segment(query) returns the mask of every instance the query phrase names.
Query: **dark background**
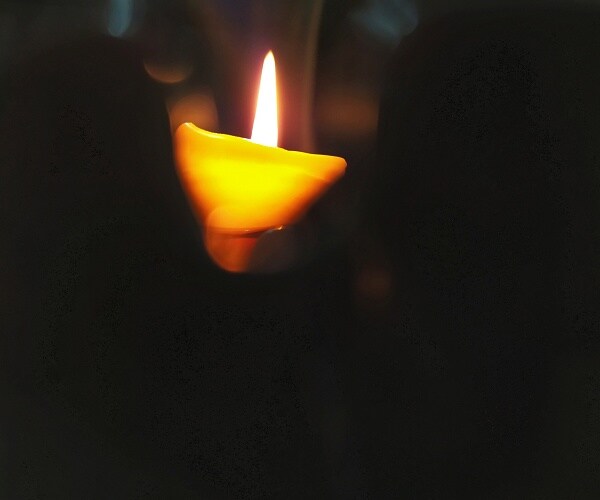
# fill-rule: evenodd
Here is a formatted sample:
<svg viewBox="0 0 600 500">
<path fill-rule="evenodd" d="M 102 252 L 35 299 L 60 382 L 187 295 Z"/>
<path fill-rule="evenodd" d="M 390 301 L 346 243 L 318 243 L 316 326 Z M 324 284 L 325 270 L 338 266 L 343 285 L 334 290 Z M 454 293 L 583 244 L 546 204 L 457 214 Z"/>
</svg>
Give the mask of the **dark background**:
<svg viewBox="0 0 600 500">
<path fill-rule="evenodd" d="M 1 386 L 0 497 L 18 498 L 595 498 L 600 485 L 599 324 L 600 174 L 600 12 L 593 2 L 529 2 L 279 1 L 142 1 L 66 2 L 6 2 L 0 5 L 0 320 Z M 261 240 L 250 274 L 234 275 L 218 270 L 203 251 L 201 232 L 182 193 L 172 160 L 171 131 L 184 120 L 229 134 L 249 136 L 260 62 L 267 49 L 275 48 L 282 91 L 281 146 L 344 156 L 348 161 L 348 173 L 297 225 Z"/>
</svg>

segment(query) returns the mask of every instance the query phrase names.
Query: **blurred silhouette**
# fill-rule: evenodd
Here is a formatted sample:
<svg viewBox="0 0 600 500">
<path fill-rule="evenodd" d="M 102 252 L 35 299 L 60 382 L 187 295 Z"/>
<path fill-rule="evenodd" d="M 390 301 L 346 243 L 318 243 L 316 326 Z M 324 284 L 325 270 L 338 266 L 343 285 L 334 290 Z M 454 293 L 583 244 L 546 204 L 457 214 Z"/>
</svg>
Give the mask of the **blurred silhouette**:
<svg viewBox="0 0 600 500">
<path fill-rule="evenodd" d="M 372 258 L 363 256 L 362 290 L 378 299 L 365 308 L 355 354 L 348 357 L 351 371 L 358 371 L 355 397 L 370 488 L 376 498 L 408 497 L 541 498 L 590 498 L 598 489 L 600 411 L 595 394 L 599 381 L 599 279 L 597 268 L 600 205 L 599 146 L 600 11 L 580 9 L 518 9 L 453 14 L 422 25 L 401 44 L 391 64 L 381 106 L 378 141 L 378 160 L 367 197 L 363 236 L 370 232 Z"/>
<path fill-rule="evenodd" d="M 218 271 L 205 256 L 197 228 L 173 168 L 169 124 L 161 94 L 145 72 L 140 54 L 126 42 L 99 37 L 57 47 L 10 70 L 8 108 L 1 127 L 2 251 L 2 294 L 2 376 L 4 460 L 2 495 L 9 497 L 131 498 L 146 494 L 154 498 L 295 497 L 328 496 L 330 487 L 321 410 L 333 396 L 321 388 L 331 369 L 301 298 L 309 293 L 300 273 L 268 277 L 234 276 Z"/>
</svg>

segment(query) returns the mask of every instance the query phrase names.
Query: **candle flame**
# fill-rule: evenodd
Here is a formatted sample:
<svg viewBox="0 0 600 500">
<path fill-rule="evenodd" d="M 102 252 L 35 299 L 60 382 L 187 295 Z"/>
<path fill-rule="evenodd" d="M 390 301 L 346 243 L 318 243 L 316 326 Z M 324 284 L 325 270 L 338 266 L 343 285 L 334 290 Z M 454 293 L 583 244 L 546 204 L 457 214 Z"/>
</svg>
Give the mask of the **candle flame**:
<svg viewBox="0 0 600 500">
<path fill-rule="evenodd" d="M 258 95 L 256 111 L 252 133 L 250 140 L 256 143 L 268 146 L 276 147 L 278 140 L 277 92 L 276 87 L 276 73 L 274 56 L 271 50 L 264 59 Z"/>
</svg>

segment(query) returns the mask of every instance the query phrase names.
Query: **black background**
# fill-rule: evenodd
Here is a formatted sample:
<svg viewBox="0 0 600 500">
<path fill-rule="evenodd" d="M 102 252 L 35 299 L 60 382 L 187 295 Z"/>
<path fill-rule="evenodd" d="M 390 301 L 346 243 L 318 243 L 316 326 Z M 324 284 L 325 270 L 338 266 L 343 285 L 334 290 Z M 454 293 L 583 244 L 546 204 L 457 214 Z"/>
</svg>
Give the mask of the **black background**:
<svg viewBox="0 0 600 500">
<path fill-rule="evenodd" d="M 290 233 L 298 257 L 277 273 L 233 275 L 218 270 L 203 252 L 200 233 L 175 174 L 164 87 L 148 78 L 142 63 L 148 48 L 142 38 L 114 38 L 90 30 L 21 51 L 15 39 L 3 60 L 0 148 L 2 435 L 1 496 L 10 498 L 594 498 L 599 486 L 600 175 L 600 14 L 592 6 L 541 6 L 534 8 L 498 7 L 426 17 L 393 50 L 350 35 L 345 47 L 379 53 L 381 82 L 371 73 L 366 86 L 379 104 L 378 133 L 350 139 L 317 127 L 317 143 L 328 152 L 349 157 L 348 175 Z M 335 61 L 345 43 L 342 19 L 362 2 L 325 2 L 317 65 L 317 107 L 335 71 L 323 61 Z M 239 84 L 215 71 L 209 42 L 194 54 L 207 81 L 220 88 L 216 102 L 227 132 L 243 128 L 227 105 L 227 92 Z M 26 10 L 8 3 L 2 14 L 18 23 L 53 4 L 41 3 Z"/>
</svg>

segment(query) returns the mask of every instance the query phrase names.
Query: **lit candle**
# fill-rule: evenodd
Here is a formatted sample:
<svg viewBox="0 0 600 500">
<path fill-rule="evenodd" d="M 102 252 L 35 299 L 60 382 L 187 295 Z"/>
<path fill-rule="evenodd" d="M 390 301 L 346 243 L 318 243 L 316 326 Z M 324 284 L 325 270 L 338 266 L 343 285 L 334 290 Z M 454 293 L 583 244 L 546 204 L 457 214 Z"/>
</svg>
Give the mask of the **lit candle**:
<svg viewBox="0 0 600 500">
<path fill-rule="evenodd" d="M 251 139 L 237 137 L 205 131 L 190 123 L 183 123 L 175 132 L 175 156 L 179 175 L 193 210 L 204 228 L 205 245 L 213 260 L 226 270 L 237 272 L 246 270 L 252 250 L 260 234 L 268 230 L 294 223 L 302 216 L 313 202 L 329 188 L 345 171 L 346 163 L 343 158 L 287 150 L 277 147 L 278 135 L 275 61 L 272 52 L 268 52 L 263 65 L 254 124 Z"/>
</svg>

